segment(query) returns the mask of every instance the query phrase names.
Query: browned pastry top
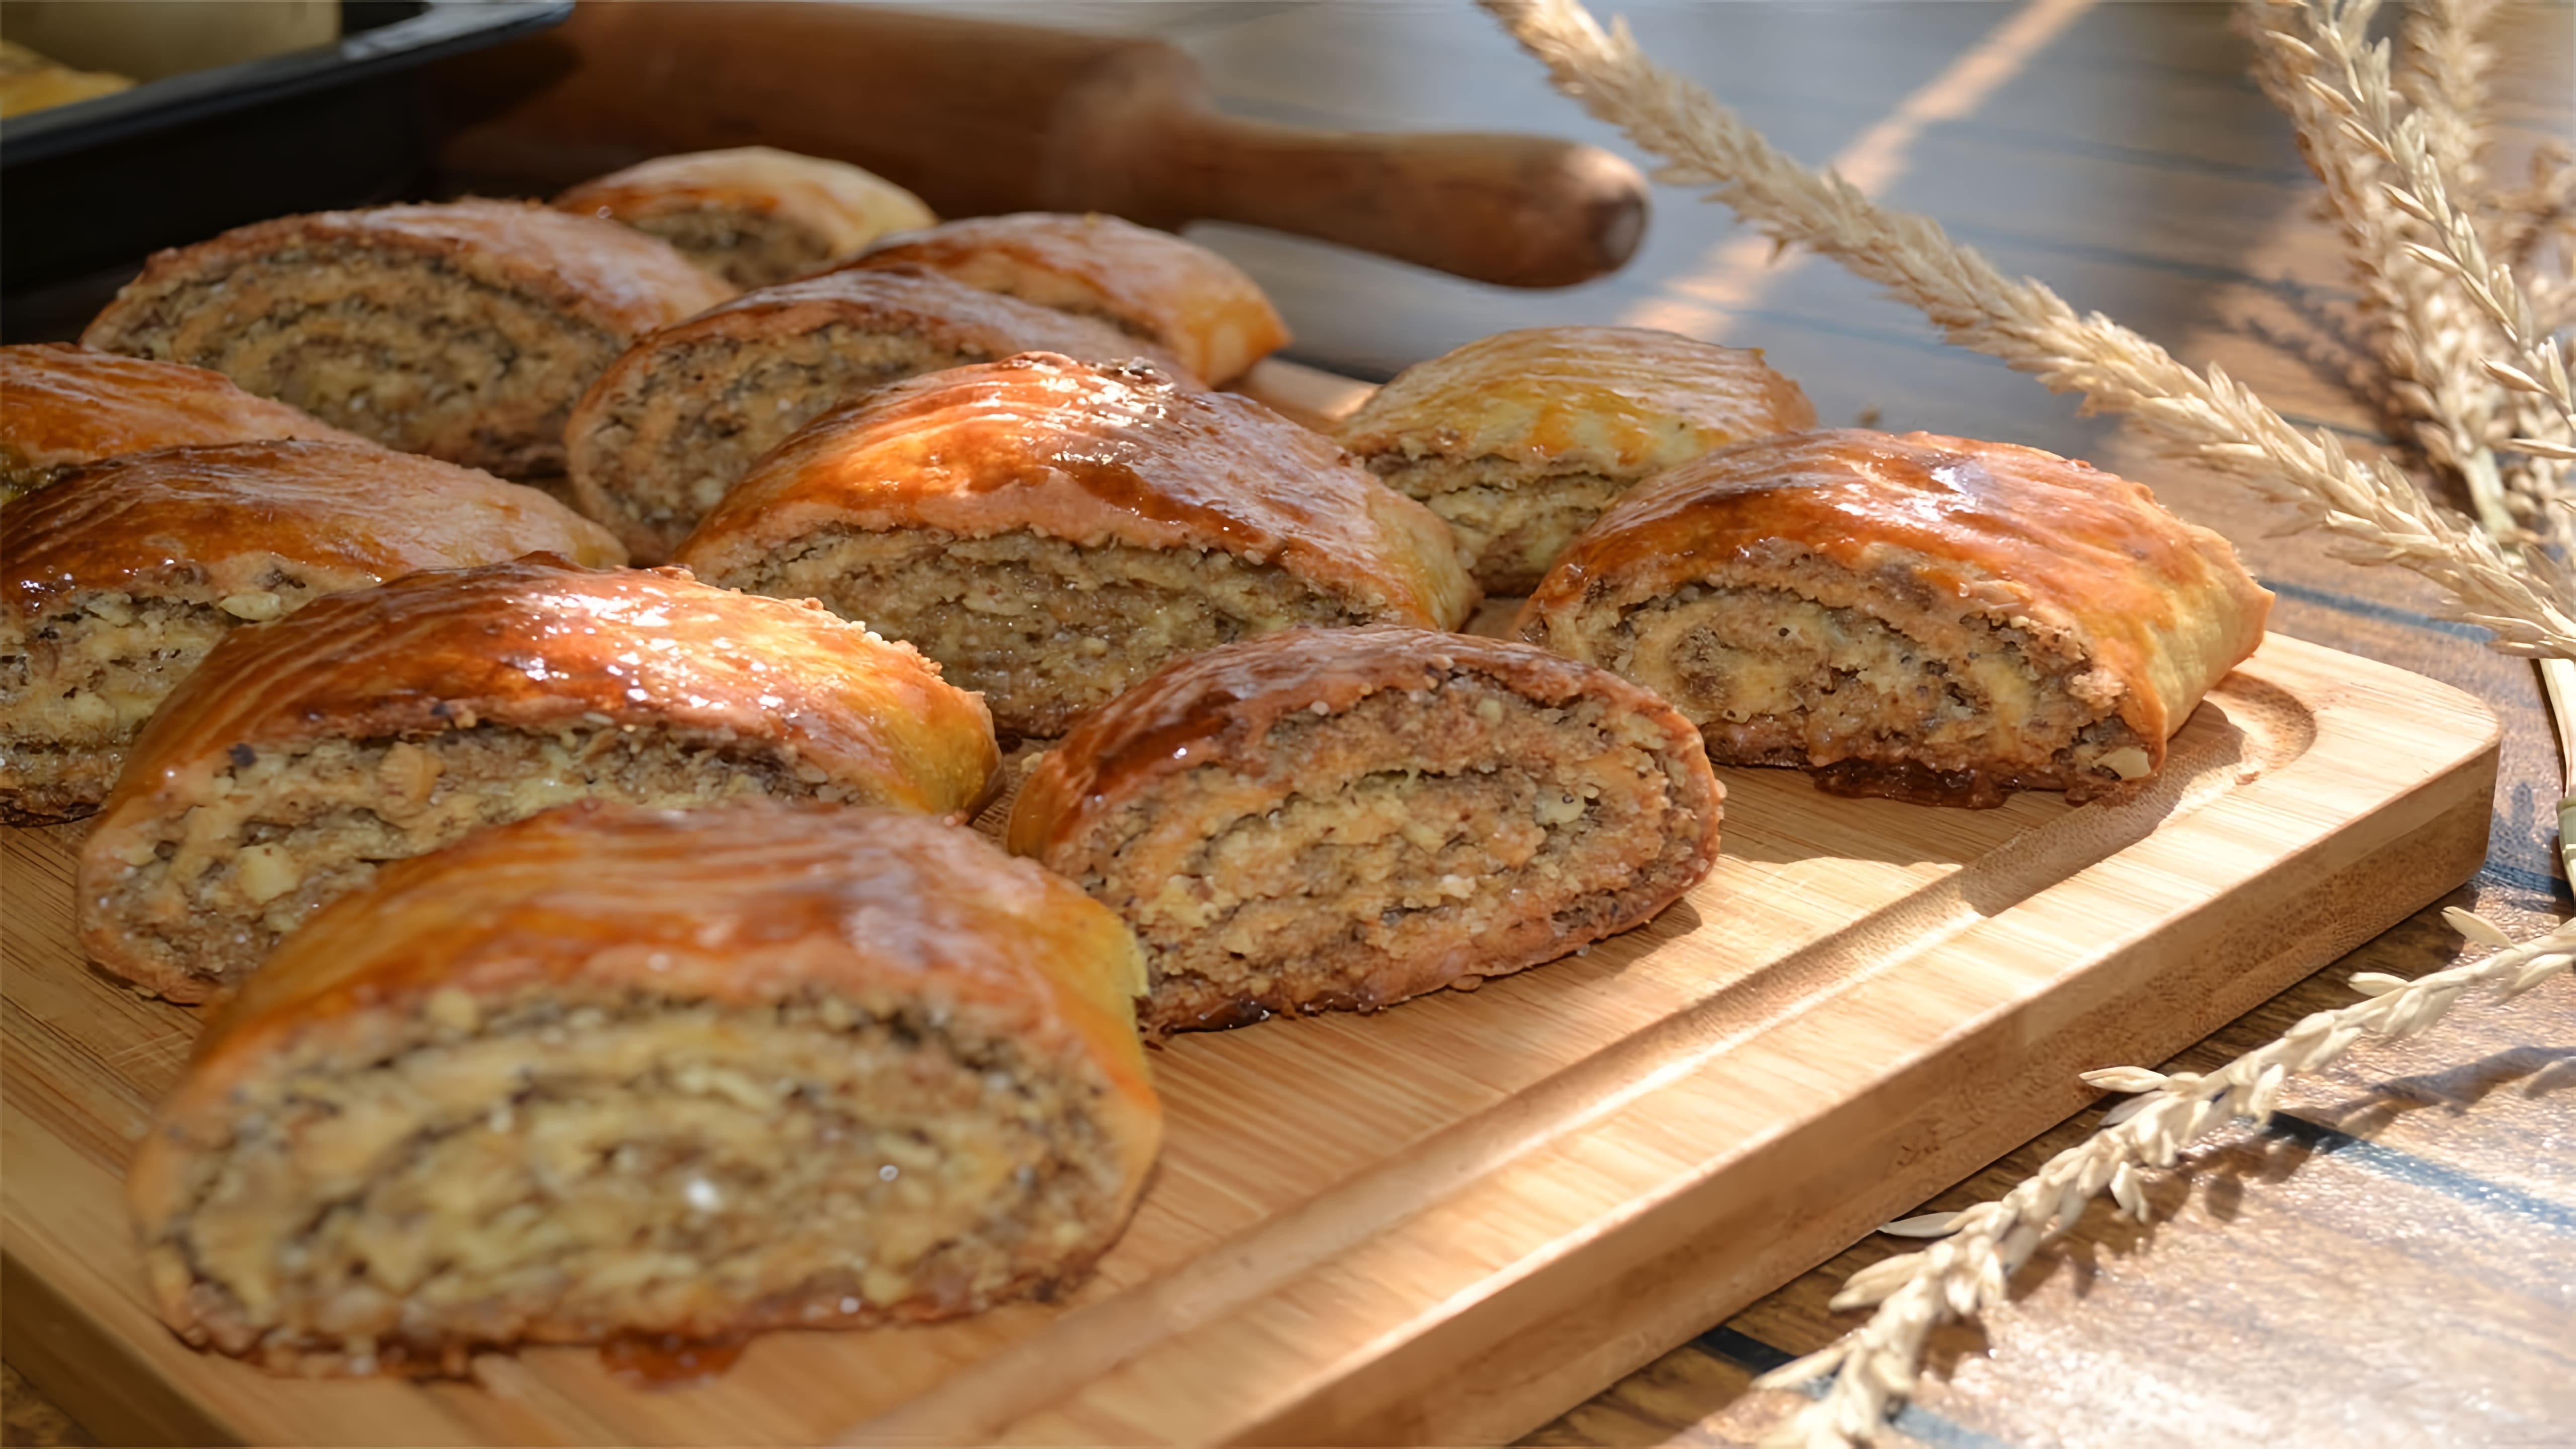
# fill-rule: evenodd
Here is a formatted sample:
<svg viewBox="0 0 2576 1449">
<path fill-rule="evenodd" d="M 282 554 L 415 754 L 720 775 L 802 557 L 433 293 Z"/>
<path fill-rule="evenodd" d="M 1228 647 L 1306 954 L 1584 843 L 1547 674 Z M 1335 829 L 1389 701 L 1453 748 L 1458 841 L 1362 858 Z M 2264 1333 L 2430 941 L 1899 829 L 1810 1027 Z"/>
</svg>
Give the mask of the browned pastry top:
<svg viewBox="0 0 2576 1449">
<path fill-rule="evenodd" d="M 271 570 L 285 570 L 310 586 L 335 593 L 426 570 L 454 568 L 547 551 L 600 567 L 625 563 L 625 550 L 607 531 L 540 492 L 471 469 L 352 441 L 272 441 L 167 449 L 106 460 L 75 471 L 54 486 L 7 505 L 0 547 L 0 617 L 33 618 L 73 591 L 158 588 L 200 580 L 216 596 L 269 587 Z"/>
<path fill-rule="evenodd" d="M 937 270 L 978 288 L 1009 293 L 1043 305 L 1096 312 L 1170 350 L 1192 373 L 1216 385 L 1228 381 L 1289 340 L 1284 325 L 1260 288 L 1228 260 L 1182 238 L 1109 216 L 1031 212 L 954 221 L 920 232 L 886 238 L 847 266 L 917 265 Z"/>
<path fill-rule="evenodd" d="M 973 539 L 1026 528 L 1084 546 L 1219 549 L 1256 564 L 1271 564 L 1396 621 L 1446 628 L 1462 621 L 1478 597 L 1445 524 L 1427 509 L 1375 482 L 1329 441 L 1240 396 L 1186 390 L 1150 367 L 1089 365 L 1056 355 L 1035 353 L 915 378 L 811 424 L 774 450 L 729 492 L 678 553 L 679 562 L 721 576 L 804 535 L 831 528 L 877 531 L 926 526 Z"/>
<path fill-rule="evenodd" d="M 1299 627 L 1177 660 L 1106 705 L 1087 713 L 1033 768 L 1013 806 L 1007 837 L 1012 852 L 1041 858 L 1161 779 L 1208 765 L 1260 776 L 1274 767 L 1264 741 L 1279 720 L 1304 711 L 1337 715 L 1375 692 L 1427 689 L 1458 673 L 1482 674 L 1522 696 L 1554 708 L 1585 696 L 1601 697 L 1667 724 L 1675 747 L 1706 769 L 1697 731 L 1655 693 L 1609 672 L 1523 643 L 1400 627 L 1341 629 Z"/>
<path fill-rule="evenodd" d="M 999 755 L 981 698 L 943 683 L 936 663 L 813 605 L 745 595 L 697 583 L 678 570 L 584 570 L 541 556 L 485 567 L 417 574 L 377 588 L 320 599 L 281 620 L 232 630 L 153 718 L 133 748 L 117 791 L 104 808 L 92 848 L 141 816 L 156 816 L 201 798 L 231 749 L 329 736 L 376 737 L 488 722 L 535 730 L 577 724 L 671 724 L 783 746 L 837 778 L 875 780 L 883 800 L 934 814 L 980 809 L 998 782 Z"/>
<path fill-rule="evenodd" d="M 1112 1125 L 1129 1183 L 1140 1183 L 1155 1151 L 1160 1114 L 1136 1031 L 1133 1000 L 1145 987 L 1142 953 L 1124 923 L 1072 885 L 958 825 L 896 812 L 765 801 L 672 812 L 588 800 L 474 834 L 442 850 L 385 865 L 369 888 L 334 902 L 288 939 L 198 1039 L 194 1064 L 163 1118 L 181 1137 L 209 1145 L 229 1135 L 230 1089 L 304 1034 L 328 1032 L 363 1050 L 363 1019 L 436 1014 L 438 993 L 461 993 L 464 1007 L 546 987 L 589 998 L 628 990 L 667 1000 L 760 1005 L 818 988 L 866 1006 L 966 1017 L 1038 1064 L 1096 1063 L 1110 1093 L 1098 1106 Z M 128 1187 L 139 1214 L 154 1223 L 186 1207 L 165 1134 L 155 1134 Z"/>
<path fill-rule="evenodd" d="M 932 226 L 938 218 L 912 193 L 854 165 L 760 146 L 659 156 L 567 189 L 552 202 L 556 209 L 628 223 L 702 208 L 790 216 L 822 233 L 833 254 L 849 253 L 890 232 Z"/>
<path fill-rule="evenodd" d="M 624 354 L 594 383 L 573 412 L 566 435 L 578 436 L 597 424 L 601 412 L 667 360 L 674 349 L 705 340 L 796 336 L 838 322 L 869 330 L 910 332 L 939 349 L 998 358 L 1033 350 L 1057 352 L 1086 361 L 1113 362 L 1139 357 L 1180 372 L 1164 350 L 1102 322 L 965 286 L 942 275 L 913 268 L 837 272 L 753 290 L 661 331 Z"/>
<path fill-rule="evenodd" d="M 1722 347 L 1665 331 L 1629 328 L 1564 326 L 1497 333 L 1405 370 L 1376 393 L 1336 431 L 1346 445 L 1364 457 L 1385 453 L 1577 466 L 1621 477 L 1660 470 L 1717 446 L 1770 433 L 1814 427 L 1814 410 L 1797 384 L 1765 365 L 1760 350 Z"/>
<path fill-rule="evenodd" d="M 615 223 L 520 202 L 469 199 L 450 203 L 394 206 L 289 216 L 240 227 L 205 242 L 155 253 L 142 273 L 89 325 L 82 342 L 93 347 L 114 347 L 131 328 L 145 324 L 162 295 L 183 285 L 221 277 L 242 264 L 308 250 L 353 248 L 408 252 L 431 258 L 482 284 L 546 297 L 567 313 L 619 337 L 633 338 L 734 296 L 736 288 L 696 266 L 665 241 Z"/>
<path fill-rule="evenodd" d="M 8 496 L 7 475 L 29 474 L 155 448 L 287 438 L 364 442 L 289 405 L 247 393 L 218 372 L 177 363 L 137 358 L 60 343 L 0 347 L 0 497 Z"/>
<path fill-rule="evenodd" d="M 2098 667 L 2125 681 L 2120 716 L 2145 740 L 2164 741 L 2194 701 L 2260 644 L 2271 595 L 2246 575 L 2225 538 L 2164 511 L 2145 486 L 2036 449 L 1922 433 L 1897 436 L 1855 429 L 1784 435 L 1722 448 L 1648 480 L 1626 495 L 1570 547 L 1519 615 L 1523 630 L 1592 601 L 1629 602 L 1668 594 L 1734 561 L 1790 550 L 1811 553 L 1859 576 L 1888 578 L 1910 597 L 1957 600 L 1963 611 L 2076 631 Z"/>
</svg>

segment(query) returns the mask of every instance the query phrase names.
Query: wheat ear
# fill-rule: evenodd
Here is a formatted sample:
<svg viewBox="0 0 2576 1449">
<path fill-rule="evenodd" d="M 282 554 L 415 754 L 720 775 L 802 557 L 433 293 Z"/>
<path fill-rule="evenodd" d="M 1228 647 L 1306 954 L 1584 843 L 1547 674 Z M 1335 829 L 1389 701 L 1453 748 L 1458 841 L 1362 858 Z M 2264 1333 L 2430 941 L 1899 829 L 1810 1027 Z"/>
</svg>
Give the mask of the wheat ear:
<svg viewBox="0 0 2576 1449">
<path fill-rule="evenodd" d="M 2294 122 L 2299 150 L 2322 183 L 2326 209 L 2343 236 L 2345 257 L 2360 299 L 2364 338 L 2387 383 L 2381 402 L 2392 435 L 2412 436 L 2427 460 L 2460 479 L 2479 525 L 2501 540 L 2551 532 L 2556 523 L 2531 474 L 2512 474 L 2526 491 L 2515 490 L 2489 445 L 2500 436 L 2506 391 L 2477 368 L 2477 359 L 2494 349 L 2491 325 L 2442 273 L 2405 251 L 2407 243 L 2422 240 L 2423 226 L 2392 203 L 2379 186 L 2384 159 L 2341 124 L 2353 104 L 2319 80 L 2320 54 L 2292 29 L 2306 13 L 2291 5 L 2252 0 L 2244 7 L 2257 47 L 2256 78 Z M 2481 95 L 2475 43 L 2455 42 L 2448 22 L 2467 23 L 2486 0 L 2439 0 L 2413 18 L 2409 32 L 2427 55 L 2414 72 L 2420 91 Z M 2439 128 L 2449 150 L 2466 159 L 2477 147 L 2454 126 Z M 2386 50 L 2380 49 L 2374 97 L 2384 110 L 2390 97 Z M 2341 22 L 2361 31 L 2377 7 L 2374 0 L 2351 6 Z"/>
<path fill-rule="evenodd" d="M 2444 915 L 2470 941 L 2496 948 L 2486 959 L 2408 980 L 2378 973 L 2357 973 L 2349 983 L 2369 1000 L 2304 1018 L 2282 1037 L 2205 1074 L 2163 1074 L 2135 1066 L 2085 1072 L 2084 1081 L 2106 1090 L 2140 1094 L 2112 1109 L 2094 1136 L 2060 1153 L 2003 1197 L 1956 1213 L 1929 1215 L 1886 1225 L 1887 1233 L 1943 1239 L 1928 1249 L 1885 1259 L 1854 1274 L 1829 1304 L 1838 1310 L 1877 1305 L 1871 1320 L 1843 1340 L 1756 1379 L 1756 1387 L 1787 1389 L 1834 1372 L 1824 1394 L 1776 1427 L 1764 1443 L 1801 1449 L 1842 1449 L 1874 1437 L 1899 1399 L 1911 1394 L 1925 1339 L 1938 1323 L 1969 1316 L 2005 1301 L 2008 1281 L 2038 1247 L 2074 1226 L 2095 1196 L 2107 1190 L 2121 1211 L 2143 1223 L 2149 1214 L 2140 1169 L 2172 1166 L 2186 1145 L 2239 1118 L 2267 1123 L 2289 1076 L 2319 1070 L 2366 1036 L 2403 1037 L 2422 1032 L 2472 990 L 2492 985 L 2511 998 L 2576 965 L 2576 921 L 2518 945 L 2486 919 L 2454 908 Z"/>
<path fill-rule="evenodd" d="M 1664 161 L 1659 180 L 1703 187 L 1782 243 L 1809 245 L 1923 310 L 1950 341 L 1994 355 L 2053 389 L 2083 393 L 2088 409 L 2129 414 L 2169 449 L 2227 473 L 2335 537 L 2344 558 L 2405 566 L 2444 588 L 2455 616 L 2486 627 L 2500 651 L 2576 658 L 2576 597 L 2563 578 L 2518 573 L 2493 539 L 2425 498 L 2385 460 L 2366 467 L 2349 457 L 2330 432 L 2297 430 L 2217 366 L 2195 373 L 2150 341 L 2098 314 L 2083 318 L 2043 284 L 2008 280 L 1974 250 L 1956 244 L 1929 218 L 1884 210 L 1831 173 L 1820 175 L 1791 160 L 1707 92 L 1650 62 L 1622 23 L 1606 33 L 1576 0 L 1478 0 L 1548 67 L 1557 87 Z"/>
<path fill-rule="evenodd" d="M 2290 0 L 2246 0 L 2259 55 L 2258 78 L 2295 123 L 2300 149 L 2323 184 L 2328 207 L 2342 230 L 2375 353 L 2430 460 L 2460 478 L 2482 527 L 2535 570 L 2554 566 L 2547 547 L 2564 535 L 2567 513 L 2561 481 L 2565 370 L 2554 345 L 2534 336 L 2533 309 L 2510 269 L 2488 266 L 2481 215 L 2495 210 L 2482 187 L 2486 49 L 2473 34 L 2492 8 L 2490 0 L 2429 0 L 2410 14 L 2405 31 L 2412 51 L 2404 85 L 2392 79 L 2389 47 L 2366 40 L 2378 0 L 2339 0 L 2303 5 Z M 2546 656 L 2536 661 L 2562 760 L 2559 851 L 2576 877 L 2576 661 Z M 2510 351 L 2537 363 L 2538 378 L 2511 368 L 2495 374 L 2491 358 Z M 2501 462 L 2491 446 L 2513 432 L 2522 456 Z M 2413 112 L 2398 122 L 2396 96 L 2401 90 L 2416 102 Z M 2474 274 L 2494 278 L 2476 298 L 2467 283 Z"/>
</svg>

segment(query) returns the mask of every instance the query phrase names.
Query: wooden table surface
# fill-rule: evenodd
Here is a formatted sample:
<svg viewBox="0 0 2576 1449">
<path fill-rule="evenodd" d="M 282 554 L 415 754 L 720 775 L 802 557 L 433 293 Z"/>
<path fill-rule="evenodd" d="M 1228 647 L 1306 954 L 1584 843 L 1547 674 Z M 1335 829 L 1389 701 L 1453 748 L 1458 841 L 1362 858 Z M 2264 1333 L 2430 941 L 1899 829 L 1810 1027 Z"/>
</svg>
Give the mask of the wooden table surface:
<svg viewBox="0 0 2576 1449">
<path fill-rule="evenodd" d="M 2289 1093 L 2272 1129 L 2223 1134 L 2152 1184 L 2153 1224 L 2114 1219 L 2106 1202 L 2023 1271 L 2010 1308 L 1936 1340 L 1935 1369 L 1898 1427 L 1928 1445 L 2576 1444 L 2576 979 L 2560 978 L 2509 1008 L 2473 1000 L 2419 1040 L 2363 1048 Z M 2191 363 L 2219 361 L 2296 420 L 2326 424 L 2365 448 L 2379 434 L 2346 385 L 2349 283 L 2285 124 L 2251 83 L 2226 4 L 2113 0 L 1844 4 L 1624 4 L 1652 53 L 1705 82 L 1799 157 L 1834 162 L 1884 200 L 1938 217 L 1960 239 L 2145 332 Z M 1296 328 L 1299 360 L 1372 378 L 1504 326 L 1623 321 L 1758 347 L 1808 389 L 1824 419 L 2008 439 L 2078 456 L 2149 481 L 2178 511 L 2223 530 L 2277 594 L 2276 628 L 2458 684 L 2484 697 L 2508 722 L 2488 866 L 2452 898 L 2524 934 L 2570 906 L 2551 843 L 2559 764 L 2530 666 L 2484 650 L 2477 631 L 2433 617 L 2433 592 L 2410 574 L 2340 563 L 2227 483 L 2158 462 L 2117 428 L 1992 361 L 1940 345 L 1919 317 L 1812 257 L 1768 264 L 1769 248 L 1687 194 L 1662 190 L 1643 254 L 1619 276 L 1561 292 L 1507 292 L 1270 235 L 1217 227 L 1194 232 L 1256 272 Z M 1537 68 L 1462 0 L 1417 3 L 1054 0 L 984 8 L 1008 17 L 1165 36 L 1201 57 L 1228 109 L 1269 119 L 1350 129 L 1512 129 L 1569 135 L 1635 153 L 1546 87 Z M 1848 1274 L 1904 1246 L 1876 1237 L 1856 1245 L 1534 1433 L 1538 1444 L 1741 1443 L 1759 1435 L 1796 1397 L 1747 1387 L 1760 1369 L 1819 1347 L 1859 1321 L 1824 1305 Z M 2540 139 L 2569 136 L 2576 12 L 2558 5 L 2510 11 L 2499 35 L 2498 148 L 2512 166 Z M 2451 963 L 2461 944 L 2428 910 L 2185 1053 L 2178 1064 L 2205 1068 L 2268 1039 L 2302 1014 L 2355 999 L 2339 984 L 2356 969 L 2415 975 Z M 2089 1111 L 1931 1201 L 1925 1211 L 1994 1196 L 2092 1125 Z M 81 1440 L 12 1370 L 4 1378 L 8 1443 Z M 10 1342 L 12 1363 L 38 1364 L 44 1345 Z"/>
</svg>

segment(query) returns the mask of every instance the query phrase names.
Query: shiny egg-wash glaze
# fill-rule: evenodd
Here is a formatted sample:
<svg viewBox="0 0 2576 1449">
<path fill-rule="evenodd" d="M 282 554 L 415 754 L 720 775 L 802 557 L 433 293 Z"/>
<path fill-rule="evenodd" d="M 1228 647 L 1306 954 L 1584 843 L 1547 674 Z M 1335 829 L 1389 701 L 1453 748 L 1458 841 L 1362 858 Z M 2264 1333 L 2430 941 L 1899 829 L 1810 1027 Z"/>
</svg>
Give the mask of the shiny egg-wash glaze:
<svg viewBox="0 0 2576 1449">
<path fill-rule="evenodd" d="M 968 285 L 1078 314 L 1099 317 L 1170 352 L 1193 374 L 1217 386 L 1232 381 L 1289 340 L 1285 325 L 1257 284 L 1219 254 L 1167 233 L 1101 214 L 1020 213 L 950 222 L 923 232 L 890 237 L 845 265 L 858 267 L 917 266 L 944 273 Z"/>
<path fill-rule="evenodd" d="M 853 252 L 887 234 L 935 225 L 937 217 L 912 193 L 850 164 L 755 146 L 658 157 L 569 188 L 551 203 L 558 210 L 616 221 L 666 240 L 699 265 L 746 289 L 784 282 Z"/>
<path fill-rule="evenodd" d="M 848 271 L 757 290 L 651 335 L 617 360 L 587 391 L 571 413 L 565 437 L 572 484 L 582 509 L 612 527 L 642 563 L 666 559 L 727 490 L 765 453 L 820 415 L 912 376 L 1035 350 L 1097 363 L 1170 360 L 1159 348 L 1103 322 L 965 286 L 936 273 L 901 268 Z"/>
<path fill-rule="evenodd" d="M 1442 630 L 1462 624 L 1479 597 L 1448 527 L 1424 507 L 1374 482 L 1328 440 L 1243 397 L 1190 390 L 1147 367 L 1099 367 L 1044 353 L 917 378 L 816 422 L 774 451 L 729 493 L 677 556 L 707 580 L 785 597 L 817 597 L 840 612 L 921 646 L 962 686 L 984 691 L 1004 729 L 1047 736 L 1175 656 L 1300 623 L 1395 623 Z"/>
<path fill-rule="evenodd" d="M 2259 645 L 2271 596 L 2247 575 L 2224 538 L 2166 513 L 2144 486 L 2032 448 L 1931 435 L 1848 430 L 1788 435 L 1717 450 L 1639 486 L 1571 547 L 1519 616 L 1523 636 L 1655 687 L 1700 725 L 1719 763 L 1804 765 L 1830 790 L 1989 806 L 2013 789 L 2062 789 L 2076 801 L 2115 793 L 2161 768 L 2167 741 L 2207 690 Z"/>
<path fill-rule="evenodd" d="M 245 392 L 219 373 L 201 368 L 137 358 L 61 343 L 0 346 L 0 503 L 48 484 L 72 468 L 111 457 L 161 448 L 290 438 L 364 442 L 286 404 Z"/>
<path fill-rule="evenodd" d="M 639 337 L 733 295 L 736 290 L 660 240 L 614 223 L 516 203 L 470 200 L 285 217 L 239 228 L 203 243 L 158 253 L 89 326 L 81 341 L 94 348 L 211 367 L 252 392 L 294 403 L 326 421 L 397 448 L 520 477 L 561 471 L 565 413 L 590 381 Z"/>
<path fill-rule="evenodd" d="M 1694 727 L 1655 695 L 1613 674 L 1522 644 L 1408 629 L 1292 630 L 1182 659 L 1081 721 L 1037 766 L 1014 804 L 1007 841 L 1116 909 L 1139 932 L 1153 976 L 1143 1018 L 1152 1031 L 1241 1024 L 1274 1013 L 1383 1006 L 1462 980 L 1515 973 L 1651 919 L 1699 881 L 1716 860 L 1723 798 Z"/>
<path fill-rule="evenodd" d="M 721 1340 L 772 1327 L 847 1327 L 935 1319 L 1053 1290 L 1084 1272 L 1126 1224 L 1153 1161 L 1162 1130 L 1130 1004 L 1143 981 L 1135 940 L 1107 909 L 964 828 L 918 816 L 761 802 L 669 813 L 585 801 L 399 863 L 313 921 L 212 1021 L 127 1179 L 160 1313 L 185 1338 L 287 1373 L 463 1373 L 474 1350 L 520 1342 L 595 1342 L 638 1333 Z"/>
<path fill-rule="evenodd" d="M 348 438 L 340 441 L 276 441 L 165 449 L 116 458 L 70 471 L 51 488 L 0 506 L 0 818 L 14 824 L 44 823 L 89 814 L 113 787 L 128 745 L 160 702 L 226 633 L 246 623 L 283 617 L 315 600 L 419 572 L 501 562 L 535 552 L 557 553 L 589 566 L 622 564 L 625 552 L 604 530 L 541 493 L 470 470 Z"/>
<path fill-rule="evenodd" d="M 321 601 L 282 621 L 234 631 L 151 721 L 85 846 L 77 883 L 81 941 L 96 964 L 174 999 L 196 1000 L 250 972 L 275 941 L 332 898 L 366 881 L 379 862 L 429 851 L 473 830 L 589 796 L 680 806 L 761 793 L 968 816 L 993 796 L 1000 762 L 987 711 L 914 651 L 808 605 L 741 595 L 661 571 L 592 571 L 535 559 L 428 575 Z"/>
<path fill-rule="evenodd" d="M 1722 445 L 1815 426 L 1814 411 L 1797 384 L 1765 365 L 1760 350 L 1721 347 L 1655 329 L 1562 326 L 1511 331 L 1478 340 L 1401 372 L 1334 431 L 1377 477 L 1442 514 L 1474 556 L 1477 581 L 1492 595 L 1523 595 L 1535 588 L 1563 549 L 1617 497 L 1640 480 Z"/>
</svg>

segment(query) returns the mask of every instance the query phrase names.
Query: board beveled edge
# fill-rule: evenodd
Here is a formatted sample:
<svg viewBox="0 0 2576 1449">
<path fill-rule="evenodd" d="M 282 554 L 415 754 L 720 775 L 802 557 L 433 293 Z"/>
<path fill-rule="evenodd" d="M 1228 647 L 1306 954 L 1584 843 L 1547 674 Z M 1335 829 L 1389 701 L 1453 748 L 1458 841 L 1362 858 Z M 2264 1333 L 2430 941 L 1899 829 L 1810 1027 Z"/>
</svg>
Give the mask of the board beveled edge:
<svg viewBox="0 0 2576 1449">
<path fill-rule="evenodd" d="M 1665 1076 L 1604 1114 L 1581 1107 L 1491 1170 L 1453 1184 L 1387 1230 L 1224 1303 L 1225 1268 L 1320 1209 L 1313 1203 L 1252 1228 L 1160 1278 L 1073 1314 L 841 1437 L 841 1442 L 1496 1442 L 1529 1430 L 2088 1103 L 2082 1068 L 2166 1057 L 2429 903 L 2476 871 L 2485 854 L 2501 725 L 2473 695 L 2389 666 L 2275 635 L 2242 673 L 2301 702 L 2315 727 L 2305 751 L 2133 845 L 1702 1063 L 1632 1062 L 1638 1077 Z M 2014 949 L 2059 963 L 2040 980 L 1969 985 Z M 1901 1029 L 1929 1008 L 1963 1017 L 1931 1041 Z M 1069 1384 L 1049 1365 L 1070 1359 L 1108 1365 Z M 1828 1061 L 1869 1061 L 1861 1081 Z"/>
</svg>

